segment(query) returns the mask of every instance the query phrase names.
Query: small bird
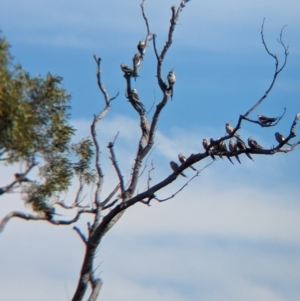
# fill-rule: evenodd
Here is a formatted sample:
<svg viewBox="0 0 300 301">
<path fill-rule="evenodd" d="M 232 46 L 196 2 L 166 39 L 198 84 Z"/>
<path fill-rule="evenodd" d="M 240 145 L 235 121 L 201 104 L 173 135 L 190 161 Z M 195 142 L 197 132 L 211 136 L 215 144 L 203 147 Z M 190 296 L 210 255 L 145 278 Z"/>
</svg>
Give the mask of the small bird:
<svg viewBox="0 0 300 301">
<path fill-rule="evenodd" d="M 124 64 L 121 64 L 120 66 L 123 72 L 127 75 L 134 76 L 134 71 Z"/>
<path fill-rule="evenodd" d="M 141 110 L 144 112 L 145 110 L 144 106 L 140 100 L 139 97 L 137 93 L 137 89 L 133 89 L 131 92 L 131 98 L 134 102 L 139 108 Z"/>
<path fill-rule="evenodd" d="M 266 125 L 271 125 L 272 123 L 277 121 L 279 119 L 277 118 L 273 118 L 267 117 L 261 114 L 258 114 L 257 116 L 260 123 Z"/>
<path fill-rule="evenodd" d="M 236 145 L 238 149 L 245 151 L 245 153 L 248 157 L 250 159 L 254 162 L 253 158 L 251 156 L 248 152 L 245 143 L 240 140 L 236 139 Z"/>
<path fill-rule="evenodd" d="M 221 159 L 223 159 L 222 155 L 219 153 L 221 150 L 219 144 L 217 143 L 218 144 L 214 144 L 212 147 L 213 149 Z M 210 138 L 210 144 L 216 143 L 214 142 L 216 141 L 212 138 Z"/>
<path fill-rule="evenodd" d="M 207 139 L 205 137 L 202 141 L 203 148 L 206 150 L 213 160 L 215 160 L 215 155 L 214 157 L 213 153 L 212 149 L 208 149 L 209 144 Z"/>
<path fill-rule="evenodd" d="M 178 158 L 181 164 L 182 163 L 183 163 L 187 160 L 186 157 L 181 154 L 180 155 L 179 153 Z M 198 171 L 192 166 L 188 166 L 195 171 Z"/>
<path fill-rule="evenodd" d="M 229 142 L 229 149 L 232 153 L 233 152 L 237 151 L 237 146 L 234 140 L 232 138 Z M 235 155 L 236 158 L 239 163 L 241 164 L 240 160 L 238 156 L 239 155 Z"/>
<path fill-rule="evenodd" d="M 15 176 L 15 180 L 18 182 L 34 182 L 30 180 L 23 174 L 19 173 L 15 173 L 14 176 Z"/>
<path fill-rule="evenodd" d="M 275 137 L 277 141 L 279 144 L 285 141 L 285 137 L 278 132 L 276 132 L 275 135 Z M 290 146 L 291 146 L 293 145 L 289 143 L 285 143 L 288 144 Z"/>
<path fill-rule="evenodd" d="M 253 137 L 249 137 L 248 140 L 248 146 L 253 149 L 263 149 L 263 147 L 258 144 L 254 139 L 251 138 Z"/>
<path fill-rule="evenodd" d="M 227 153 L 228 151 L 226 145 L 224 141 L 221 141 L 219 144 L 219 149 L 222 151 Z M 225 155 L 232 164 L 234 165 L 234 164 L 230 157 L 226 154 Z"/>
<path fill-rule="evenodd" d="M 133 58 L 133 68 L 135 79 L 138 75 L 138 70 L 141 64 L 141 58 L 140 54 L 136 53 Z"/>
<path fill-rule="evenodd" d="M 145 55 L 146 49 L 146 42 L 143 40 L 142 40 L 138 42 L 137 47 L 138 51 L 140 52 L 141 58 L 142 60 L 144 55 Z"/>
<path fill-rule="evenodd" d="M 175 172 L 177 172 L 179 167 L 178 164 L 173 161 L 171 161 L 170 164 L 171 169 Z M 181 172 L 180 175 L 184 176 L 182 177 L 188 177 L 186 175 Z"/>
<path fill-rule="evenodd" d="M 173 96 L 173 86 L 176 80 L 176 78 L 175 74 L 173 70 L 171 70 L 168 74 L 167 78 L 168 84 L 169 85 L 168 90 L 171 96 L 171 100 Z"/>
<path fill-rule="evenodd" d="M 231 135 L 234 129 L 233 128 L 230 123 L 226 123 L 226 124 L 225 128 L 227 133 L 230 135 Z M 235 132 L 233 136 L 237 138 L 240 136 Z"/>
<path fill-rule="evenodd" d="M 171 86 L 172 88 L 176 80 L 176 76 L 175 75 L 174 70 L 170 70 L 172 71 L 169 71 L 167 78 L 169 86 L 169 89 Z"/>
<path fill-rule="evenodd" d="M 207 149 L 209 145 L 208 140 L 205 138 L 203 138 L 202 143 L 204 149 L 207 150 Z"/>
</svg>

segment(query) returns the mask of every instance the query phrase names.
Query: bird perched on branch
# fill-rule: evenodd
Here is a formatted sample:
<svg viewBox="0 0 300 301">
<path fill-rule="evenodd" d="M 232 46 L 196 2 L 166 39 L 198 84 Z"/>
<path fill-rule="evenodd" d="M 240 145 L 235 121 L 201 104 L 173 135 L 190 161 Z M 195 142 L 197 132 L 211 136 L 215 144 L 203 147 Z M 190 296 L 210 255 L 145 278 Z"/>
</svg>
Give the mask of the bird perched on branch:
<svg viewBox="0 0 300 301">
<path fill-rule="evenodd" d="M 130 68 L 124 64 L 121 64 L 120 66 L 122 70 L 125 74 L 130 76 L 134 76 L 134 71 Z"/>
<path fill-rule="evenodd" d="M 278 132 L 276 132 L 275 135 L 275 137 L 277 141 L 279 144 L 285 141 L 285 137 Z M 285 143 L 288 144 L 290 146 L 291 146 L 293 145 L 289 143 Z"/>
<path fill-rule="evenodd" d="M 245 153 L 248 157 L 250 159 L 254 162 L 253 158 L 251 156 L 248 152 L 246 146 L 243 141 L 237 139 L 236 141 L 236 145 L 238 149 L 245 151 Z"/>
<path fill-rule="evenodd" d="M 213 149 L 221 159 L 223 159 L 222 154 L 221 156 L 220 151 L 221 151 L 219 143 L 217 143 L 212 146 Z M 210 144 L 212 144 L 216 142 L 213 138 L 210 138 Z"/>
<path fill-rule="evenodd" d="M 141 58 L 140 54 L 136 53 L 133 58 L 133 70 L 135 78 L 138 76 L 138 70 L 141 64 Z"/>
<path fill-rule="evenodd" d="M 170 164 L 171 169 L 175 172 L 177 172 L 179 167 L 178 164 L 173 161 L 171 161 Z M 180 175 L 184 176 L 182 177 L 188 177 L 186 175 L 181 172 L 180 171 Z"/>
<path fill-rule="evenodd" d="M 229 149 L 232 153 L 233 152 L 237 151 L 237 146 L 234 140 L 232 138 L 229 142 Z M 235 155 L 236 158 L 239 163 L 241 164 L 240 160 L 238 156 L 239 155 Z"/>
<path fill-rule="evenodd" d="M 258 114 L 257 116 L 260 123 L 264 125 L 271 125 L 272 123 L 277 121 L 278 119 L 278 117 L 274 118 L 267 117 L 261 114 Z"/>
<path fill-rule="evenodd" d="M 206 150 L 213 160 L 215 160 L 215 155 L 214 157 L 213 152 L 211 148 L 209 149 L 208 150 L 209 143 L 207 139 L 205 137 L 202 141 L 203 148 Z"/>
<path fill-rule="evenodd" d="M 248 140 L 248 146 L 253 149 L 263 149 L 263 147 L 257 143 L 254 139 L 251 138 L 253 137 L 249 137 Z"/>
<path fill-rule="evenodd" d="M 143 59 L 144 54 L 145 56 L 146 48 L 146 41 L 142 40 L 138 42 L 137 47 L 138 50 L 141 56 L 141 59 Z"/>
<path fill-rule="evenodd" d="M 25 174 L 20 173 L 15 173 L 14 176 L 16 181 L 19 182 L 34 182 L 30 180 L 24 175 Z"/>
<path fill-rule="evenodd" d="M 167 78 L 168 84 L 169 85 L 168 90 L 171 96 L 171 100 L 173 96 L 173 86 L 176 80 L 176 78 L 175 74 L 173 70 L 171 70 L 168 74 Z"/>
<path fill-rule="evenodd" d="M 187 160 L 186 157 L 181 154 L 180 155 L 179 153 L 178 158 L 181 164 L 182 163 L 183 163 Z M 195 171 L 198 171 L 192 166 L 188 166 Z"/>
<path fill-rule="evenodd" d="M 144 114 L 145 110 L 143 103 L 141 102 L 137 93 L 137 89 L 133 89 L 131 92 L 131 98 L 134 102 L 139 108 L 139 109 L 143 111 Z"/>
<path fill-rule="evenodd" d="M 226 124 L 225 128 L 227 133 L 230 135 L 231 135 L 234 129 L 233 128 L 230 123 L 226 123 Z M 233 136 L 237 138 L 240 136 L 235 132 Z"/>
<path fill-rule="evenodd" d="M 231 159 L 226 153 L 228 152 L 227 147 L 224 141 L 221 141 L 219 144 L 219 149 L 223 152 L 225 152 L 225 155 L 232 164 L 234 165 L 233 161 Z"/>
</svg>

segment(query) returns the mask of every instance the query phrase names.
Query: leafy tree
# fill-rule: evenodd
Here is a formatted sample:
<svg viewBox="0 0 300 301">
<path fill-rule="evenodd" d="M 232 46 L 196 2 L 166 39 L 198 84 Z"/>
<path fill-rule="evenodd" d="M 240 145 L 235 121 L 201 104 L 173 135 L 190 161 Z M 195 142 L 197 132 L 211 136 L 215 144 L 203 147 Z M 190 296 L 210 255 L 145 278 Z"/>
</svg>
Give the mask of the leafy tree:
<svg viewBox="0 0 300 301">
<path fill-rule="evenodd" d="M 258 119 L 252 119 L 248 116 L 262 103 L 272 89 L 277 78 L 285 66 L 288 58 L 288 48 L 283 41 L 281 31 L 279 41 L 284 50 L 285 60 L 281 66 L 277 56 L 270 51 L 265 41 L 262 24 L 261 38 L 266 51 L 275 61 L 275 69 L 271 83 L 264 95 L 244 114 L 239 116 L 237 124 L 233 127 L 226 123 L 227 134 L 217 139 L 203 140 L 204 152 L 192 154 L 187 158 L 179 155 L 180 165 L 173 161 L 169 162 L 173 172 L 161 182 L 151 185 L 151 168 L 148 172 L 147 188 L 142 192 L 136 192 L 145 160 L 153 150 L 156 128 L 162 112 L 173 96 L 173 91 L 176 87 L 176 77 L 174 71 L 170 69 L 166 81 L 162 77 L 164 60 L 172 42 L 173 34 L 181 12 L 189 0 L 181 0 L 178 8 L 172 6 L 167 41 L 160 52 L 156 45 L 156 35 L 152 33 L 144 10 L 144 0 L 141 5 L 142 14 L 146 27 L 146 38 L 138 43 L 138 51 L 132 58 L 132 66 L 121 65 L 126 87 L 126 97 L 139 119 L 141 130 L 129 182 L 125 183 L 123 175 L 118 163 L 114 149 L 117 137 L 107 145 L 111 161 L 119 181 L 108 195 L 103 195 L 102 190 L 105 177 L 100 162 L 100 144 L 95 127 L 110 110 L 112 101 L 119 96 L 110 97 L 104 86 L 101 76 L 101 58 L 94 56 L 97 68 L 97 83 L 104 100 L 104 107 L 93 119 L 91 126 L 91 138 L 84 139 L 75 144 L 70 141 L 75 130 L 69 123 L 69 103 L 70 97 L 62 87 L 60 77 L 48 74 L 44 77 L 32 77 L 18 65 L 14 65 L 9 52 L 9 46 L 3 36 L 0 40 L 0 141 L 1 161 L 10 165 L 21 164 L 25 166 L 24 172 L 15 174 L 15 180 L 0 189 L 2 195 L 11 192 L 19 192 L 25 203 L 32 207 L 32 214 L 16 211 L 10 213 L 0 221 L 0 231 L 2 231 L 10 219 L 15 217 L 27 220 L 45 221 L 54 225 L 69 225 L 77 222 L 82 214 L 88 214 L 92 217 L 86 233 L 76 225 L 74 227 L 86 248 L 76 290 L 72 300 L 83 300 L 89 284 L 91 289 L 90 301 L 97 299 L 102 285 L 101 279 L 96 277 L 93 265 L 96 251 L 103 237 L 115 224 L 128 208 L 138 203 L 149 205 L 153 201 L 163 202 L 175 196 L 192 180 L 202 172 L 195 169 L 195 175 L 182 187 L 168 199 L 158 199 L 156 193 L 176 180 L 179 175 L 185 176 L 184 169 L 193 168 L 193 164 L 209 157 L 215 162 L 216 158 L 225 156 L 231 163 L 234 156 L 239 161 L 239 154 L 245 154 L 253 161 L 252 155 L 273 155 L 280 152 L 292 152 L 300 141 L 289 144 L 290 140 L 296 136 L 295 128 L 300 117 L 298 113 L 291 124 L 290 134 L 285 138 L 279 134 L 275 135 L 279 145 L 270 149 L 264 149 L 254 140 L 248 137 L 248 148 L 237 133 L 243 122 L 252 122 L 261 127 L 269 127 L 276 126 L 283 116 L 269 117 L 258 115 Z M 133 88 L 133 81 L 140 81 L 140 69 L 147 57 L 149 44 L 153 44 L 153 51 L 156 58 L 155 72 L 162 97 L 152 112 L 147 112 L 143 101 L 139 97 L 137 90 Z M 68 189 L 74 179 L 78 180 L 79 186 L 75 199 L 70 203 L 62 200 L 61 194 Z M 71 219 L 63 219 L 54 211 L 58 206 L 66 210 L 77 208 L 77 214 Z M 92 204 L 86 202 L 82 194 L 85 187 L 92 183 L 96 186 Z M 30 179 L 29 173 L 37 169 L 36 179 Z M 226 145 L 229 140 L 229 151 Z"/>
</svg>

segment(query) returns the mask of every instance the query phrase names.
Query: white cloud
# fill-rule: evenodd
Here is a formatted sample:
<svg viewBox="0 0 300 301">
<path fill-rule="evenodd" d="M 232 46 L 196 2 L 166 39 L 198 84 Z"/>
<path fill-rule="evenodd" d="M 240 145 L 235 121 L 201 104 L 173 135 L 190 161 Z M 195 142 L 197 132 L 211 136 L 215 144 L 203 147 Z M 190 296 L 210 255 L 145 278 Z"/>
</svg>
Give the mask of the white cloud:
<svg viewBox="0 0 300 301">
<path fill-rule="evenodd" d="M 104 281 L 101 297 L 109 301 L 119 299 L 130 300 L 134 299 L 185 300 L 216 300 L 247 301 L 259 299 L 269 301 L 297 300 L 299 293 L 298 271 L 297 266 L 300 258 L 296 254 L 300 247 L 300 209 L 296 202 L 299 193 L 297 187 L 290 186 L 288 194 L 274 172 L 265 171 L 260 175 L 259 159 L 255 159 L 255 163 L 243 157 L 241 166 L 219 161 L 207 169 L 182 192 L 172 199 L 164 203 L 155 203 L 150 207 L 139 204 L 129 209 L 118 223 L 104 238 L 96 259 L 96 265 L 102 261 L 99 270 Z M 38 223 L 12 220 L 1 235 L 2 245 L 0 252 L 2 276 L 4 285 L 1 294 L 6 301 L 20 299 L 25 300 L 40 299 L 45 295 L 61 300 L 71 296 L 75 287 L 84 249 L 82 243 L 70 227 L 55 227 Z M 171 173 L 166 159 L 177 155 L 176 148 L 181 148 L 184 152 L 189 153 L 189 146 L 195 151 L 198 147 L 198 132 L 187 132 L 179 128 L 174 128 L 166 135 L 158 131 L 157 136 L 160 143 L 154 156 L 157 163 L 153 178 L 153 183 Z M 129 150 L 123 152 L 123 148 L 133 144 L 136 121 L 124 116 L 104 119 L 98 130 L 101 144 L 107 145 L 118 129 L 122 128 L 117 146 L 119 150 L 119 161 L 121 166 L 130 166 L 128 159 Z M 118 181 L 108 161 L 102 166 L 106 169 L 107 191 Z M 158 197 L 170 196 L 186 181 L 181 177 L 176 183 L 157 193 Z M 274 191 L 247 181 L 256 176 L 264 182 L 274 181 Z M 84 129 L 90 123 L 85 120 L 74 121 L 74 126 L 80 129 L 77 133 L 78 137 L 87 135 Z M 262 159 L 264 169 L 272 167 L 276 172 L 276 166 L 281 160 L 279 155 L 276 160 Z M 6 209 L 11 209 L 12 205 L 19 206 L 13 195 L 5 201 Z M 11 284 L 17 282 L 23 290 L 11 291 Z M 66 197 L 72 198 L 75 193 L 71 188 Z M 86 220 L 79 223 L 84 230 Z M 264 173 L 268 173 L 268 179 L 264 178 Z M 191 177 L 192 171 L 185 171 Z M 210 129 L 212 133 L 218 129 Z M 285 164 L 293 164 L 289 160 Z M 41 289 L 36 289 L 37 283 Z M 272 285 L 279 282 L 279 286 Z"/>
</svg>

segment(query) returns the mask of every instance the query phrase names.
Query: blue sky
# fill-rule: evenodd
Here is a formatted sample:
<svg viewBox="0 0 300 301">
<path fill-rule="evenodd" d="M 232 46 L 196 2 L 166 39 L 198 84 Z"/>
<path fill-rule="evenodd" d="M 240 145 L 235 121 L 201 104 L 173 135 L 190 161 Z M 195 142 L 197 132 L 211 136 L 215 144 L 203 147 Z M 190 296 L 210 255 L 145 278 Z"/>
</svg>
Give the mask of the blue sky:
<svg viewBox="0 0 300 301">
<path fill-rule="evenodd" d="M 254 157 L 254 163 L 241 155 L 242 164 L 231 165 L 227 160 L 215 162 L 174 199 L 162 204 L 155 203 L 149 208 L 140 204 L 127 211 L 120 221 L 104 238 L 96 260 L 104 283 L 99 300 L 105 300 L 216 301 L 244 301 L 260 300 L 269 301 L 300 300 L 300 255 L 299 147 L 293 153 Z M 283 25 L 289 24 L 284 31 L 284 40 L 289 46 L 290 53 L 287 65 L 266 101 L 251 115 L 254 119 L 258 113 L 277 117 L 287 108 L 285 116 L 276 128 L 261 129 L 252 124 L 244 123 L 239 133 L 245 139 L 250 135 L 266 148 L 275 144 L 274 131 L 287 135 L 295 115 L 300 112 L 300 39 L 299 0 L 276 1 L 267 0 L 241 1 L 201 1 L 191 0 L 182 13 L 174 35 L 174 42 L 166 58 L 163 70 L 164 77 L 173 67 L 177 77 L 173 99 L 163 111 L 156 135 L 156 147 L 151 157 L 155 165 L 153 185 L 170 174 L 169 161 L 177 159 L 179 151 L 187 155 L 202 151 L 201 140 L 205 137 L 218 138 L 225 133 L 224 124 L 230 120 L 234 125 L 240 114 L 245 113 L 265 92 L 273 76 L 274 62 L 265 52 L 260 35 L 262 21 L 265 16 L 265 38 L 271 50 L 283 60 L 283 51 L 276 40 Z M 138 41 L 145 37 L 145 28 L 139 6 L 140 0 L 123 1 L 35 0 L 20 1 L 11 0 L 0 3 L 0 27 L 12 46 L 11 51 L 16 60 L 33 75 L 49 72 L 63 76 L 65 88 L 72 94 L 72 122 L 78 129 L 76 138 L 87 136 L 92 116 L 102 108 L 103 102 L 95 81 L 96 68 L 92 55 L 102 57 L 102 78 L 110 96 L 120 92 L 120 96 L 113 102 L 112 109 L 98 129 L 101 138 L 103 165 L 106 176 L 104 194 L 118 181 L 108 159 L 106 145 L 120 131 L 115 150 L 124 175 L 128 177 L 136 149 L 137 135 L 139 131 L 136 113 L 132 111 L 124 95 L 125 85 L 119 63 L 130 64 Z M 71 227 L 54 227 L 46 224 L 12 220 L 0 237 L 0 300 L 69 300 L 75 288 L 84 249 Z M 148 109 L 161 98 L 155 77 L 155 57 L 150 45 L 135 86 Z M 164 45 L 170 17 L 170 5 L 178 5 L 179 1 L 146 0 L 145 5 L 151 30 L 156 33 L 158 47 Z M 0 218 L 11 210 L 26 210 L 16 193 L 4 198 Z M 185 183 L 184 178 L 179 179 L 157 195 L 162 198 L 170 195 Z M 1 186 L 11 179 L 16 167 L 2 168 Z M 65 193 L 65 197 L 71 200 L 75 193 L 74 188 Z M 141 179 L 140 192 L 145 188 L 145 179 Z M 195 164 L 200 169 L 210 161 Z M 86 218 L 78 224 L 85 229 Z M 193 175 L 192 170 L 186 170 L 188 177 Z"/>
</svg>

